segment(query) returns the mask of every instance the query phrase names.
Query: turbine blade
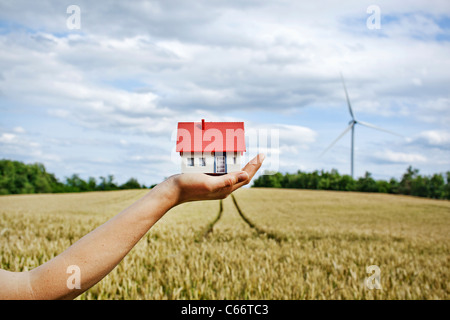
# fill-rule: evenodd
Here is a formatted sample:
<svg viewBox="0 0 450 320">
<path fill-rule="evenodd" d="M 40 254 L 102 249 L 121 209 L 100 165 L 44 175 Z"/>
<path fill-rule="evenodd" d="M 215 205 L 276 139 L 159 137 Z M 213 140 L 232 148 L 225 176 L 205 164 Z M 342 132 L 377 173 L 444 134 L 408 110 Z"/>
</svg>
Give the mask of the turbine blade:
<svg viewBox="0 0 450 320">
<path fill-rule="evenodd" d="M 353 120 L 355 120 L 355 119 L 351 105 L 349 97 L 347 90 L 342 73 L 340 73 L 341 78 L 345 93 L 348 106 L 350 114 Z"/>
<path fill-rule="evenodd" d="M 369 123 L 361 121 L 357 121 L 357 123 L 367 127 L 372 128 L 377 130 L 386 132 L 397 136 L 404 137 L 403 135 L 393 132 L 392 131 L 381 128 Z"/>
<path fill-rule="evenodd" d="M 319 156 L 319 158 L 323 156 L 326 152 L 334 146 L 338 141 L 339 140 L 354 126 L 354 122 L 353 122 L 335 139 Z"/>
</svg>

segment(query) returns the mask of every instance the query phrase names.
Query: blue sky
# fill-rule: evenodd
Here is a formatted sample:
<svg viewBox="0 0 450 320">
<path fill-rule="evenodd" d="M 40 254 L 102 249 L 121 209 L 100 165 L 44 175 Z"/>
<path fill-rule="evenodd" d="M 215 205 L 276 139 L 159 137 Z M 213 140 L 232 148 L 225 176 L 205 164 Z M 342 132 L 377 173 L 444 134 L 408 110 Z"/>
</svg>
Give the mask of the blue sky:
<svg viewBox="0 0 450 320">
<path fill-rule="evenodd" d="M 450 90 L 450 7 L 447 1 L 349 1 L 342 3 L 321 0 L 313 3 L 294 1 L 195 1 L 172 0 L 120 2 L 1 1 L 0 9 L 0 158 L 42 163 L 61 180 L 75 172 L 86 178 L 113 174 L 120 183 L 133 176 L 145 184 L 152 184 L 180 171 L 175 159 L 173 135 L 178 121 L 244 121 L 249 132 L 279 132 L 279 147 L 266 150 L 269 159 L 263 168 L 288 172 L 338 169 L 342 173 L 350 173 L 350 134 L 346 135 L 322 157 L 317 157 L 347 126 L 350 118 L 339 73 L 343 73 L 356 118 L 399 133 L 402 138 L 361 126 L 356 126 L 355 175 L 362 176 L 367 170 L 380 179 L 399 178 L 410 164 L 425 174 L 450 171 Z M 68 5 L 80 6 L 81 30 L 69 30 L 66 25 Z M 369 29 L 367 8 L 375 3 L 380 9 L 381 29 Z M 248 156 L 259 152 L 251 146 Z"/>
</svg>

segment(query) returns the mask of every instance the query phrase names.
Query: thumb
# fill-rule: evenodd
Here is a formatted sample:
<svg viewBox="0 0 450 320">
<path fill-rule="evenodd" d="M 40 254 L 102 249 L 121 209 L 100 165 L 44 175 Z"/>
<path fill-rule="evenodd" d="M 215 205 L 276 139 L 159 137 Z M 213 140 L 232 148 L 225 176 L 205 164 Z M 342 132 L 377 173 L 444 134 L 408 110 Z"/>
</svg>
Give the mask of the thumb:
<svg viewBox="0 0 450 320">
<path fill-rule="evenodd" d="M 224 188 L 231 187 L 236 184 L 247 180 L 249 177 L 248 173 L 244 171 L 237 171 L 239 172 L 235 172 L 227 174 L 222 176 L 221 186 L 219 187 Z"/>
<path fill-rule="evenodd" d="M 240 171 L 239 173 L 238 171 L 237 179 L 237 183 L 241 182 L 246 181 L 249 177 L 248 173 L 245 171 Z"/>
</svg>

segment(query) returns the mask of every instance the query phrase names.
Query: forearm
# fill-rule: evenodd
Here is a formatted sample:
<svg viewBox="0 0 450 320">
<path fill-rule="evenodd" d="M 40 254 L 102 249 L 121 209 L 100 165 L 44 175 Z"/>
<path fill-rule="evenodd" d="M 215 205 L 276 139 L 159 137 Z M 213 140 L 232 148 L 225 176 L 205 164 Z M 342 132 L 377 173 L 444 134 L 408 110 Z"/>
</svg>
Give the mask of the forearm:
<svg viewBox="0 0 450 320">
<path fill-rule="evenodd" d="M 113 269 L 156 222 L 170 209 L 177 204 L 178 196 L 170 179 L 153 189 L 145 196 L 113 218 L 82 238 L 61 254 L 51 260 L 28 273 L 29 279 L 29 297 L 36 299 L 72 299 L 93 286 L 104 277 Z M 80 272 L 81 288 L 68 288 L 67 281 L 71 275 L 67 270 L 69 266 L 76 266 Z"/>
</svg>

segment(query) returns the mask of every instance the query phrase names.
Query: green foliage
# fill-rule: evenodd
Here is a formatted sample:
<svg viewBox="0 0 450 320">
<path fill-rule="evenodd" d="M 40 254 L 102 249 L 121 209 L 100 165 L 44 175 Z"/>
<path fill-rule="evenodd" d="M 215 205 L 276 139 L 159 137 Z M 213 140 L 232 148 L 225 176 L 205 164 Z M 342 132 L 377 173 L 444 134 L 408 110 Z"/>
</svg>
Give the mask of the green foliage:
<svg viewBox="0 0 450 320">
<path fill-rule="evenodd" d="M 409 166 L 399 182 L 393 177 L 389 181 L 379 180 L 374 180 L 369 172 L 355 181 L 350 175 L 341 175 L 334 168 L 331 172 L 315 171 L 310 173 L 299 171 L 295 174 L 275 172 L 267 173 L 254 180 L 253 187 L 287 188 L 371 192 L 401 194 L 439 199 L 450 199 L 450 170 L 444 174 L 434 174 L 430 176 L 423 176 L 419 174 L 419 170 Z M 60 182 L 53 174 L 47 172 L 42 163 L 26 164 L 18 161 L 0 160 L 0 195 L 11 194 L 52 193 L 98 191 L 103 191 L 127 189 L 141 189 L 146 187 L 140 184 L 136 178 L 131 178 L 122 185 L 115 183 L 113 174 L 99 178 L 99 182 L 94 178 L 90 176 L 86 182 L 77 174 L 65 178 L 65 183 Z M 149 188 L 155 187 L 154 183 Z"/>
<path fill-rule="evenodd" d="M 130 178 L 127 182 L 120 186 L 121 189 L 140 189 L 142 188 L 140 184 L 137 179 L 133 178 Z"/>
<path fill-rule="evenodd" d="M 26 165 L 18 161 L 4 160 L 0 160 L 0 194 L 12 194 L 35 193 L 46 193 L 58 191 L 64 185 L 58 181 L 53 174 L 47 173 L 44 166 L 38 163 Z"/>
<path fill-rule="evenodd" d="M 82 192 L 91 191 L 128 189 L 138 189 L 146 187 L 140 185 L 136 178 L 131 178 L 125 183 L 119 186 L 114 180 L 114 176 L 110 175 L 106 178 L 101 176 L 99 185 L 94 177 L 89 177 L 87 181 L 83 180 L 78 174 L 74 174 L 70 177 L 65 177 L 65 183 L 60 182 L 53 174 L 46 172 L 44 165 L 39 163 L 31 164 L 25 164 L 18 161 L 4 160 L 0 160 L 0 195 L 11 194 L 42 193 Z"/>
<path fill-rule="evenodd" d="M 341 175 L 334 168 L 331 172 L 317 171 L 310 173 L 299 171 L 295 174 L 288 173 L 284 174 L 279 173 L 267 172 L 254 180 L 253 187 L 290 188 L 303 189 L 335 190 L 340 191 L 374 192 L 409 195 L 439 199 L 450 199 L 450 171 L 445 174 L 435 174 L 431 176 L 423 176 L 419 174 L 419 170 L 409 166 L 399 182 L 394 177 L 387 181 L 373 179 L 371 173 L 367 172 L 361 177 L 356 180 L 348 175 Z"/>
</svg>

